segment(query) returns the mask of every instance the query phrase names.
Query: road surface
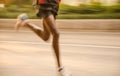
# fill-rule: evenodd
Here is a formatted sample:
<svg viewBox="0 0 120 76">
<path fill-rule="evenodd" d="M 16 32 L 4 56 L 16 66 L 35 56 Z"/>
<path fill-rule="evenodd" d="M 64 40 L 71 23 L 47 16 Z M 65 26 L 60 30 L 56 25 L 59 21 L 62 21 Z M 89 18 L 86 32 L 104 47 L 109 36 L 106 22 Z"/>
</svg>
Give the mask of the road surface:
<svg viewBox="0 0 120 76">
<path fill-rule="evenodd" d="M 60 47 L 61 52 L 62 64 L 71 72 L 73 76 L 120 76 L 120 32 L 61 32 L 60 41 Z M 57 73 L 56 64 L 53 51 L 51 47 L 51 39 L 46 43 L 43 41 L 37 36 L 32 32 L 28 31 L 24 31 L 16 32 L 13 30 L 0 30 L 0 76 L 58 76 Z"/>
</svg>

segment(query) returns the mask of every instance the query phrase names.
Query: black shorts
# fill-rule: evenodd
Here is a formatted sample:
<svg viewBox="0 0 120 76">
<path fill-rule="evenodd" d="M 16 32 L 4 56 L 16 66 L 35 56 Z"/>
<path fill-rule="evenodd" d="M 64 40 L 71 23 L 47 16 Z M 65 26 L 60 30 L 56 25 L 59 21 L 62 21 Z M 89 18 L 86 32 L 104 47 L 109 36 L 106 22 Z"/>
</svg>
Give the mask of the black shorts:
<svg viewBox="0 0 120 76">
<path fill-rule="evenodd" d="M 38 17 L 43 17 L 43 18 L 47 17 L 52 14 L 56 19 L 56 17 L 58 12 L 59 6 L 59 4 L 55 3 L 57 4 L 39 4 L 39 12 L 37 14 Z"/>
</svg>

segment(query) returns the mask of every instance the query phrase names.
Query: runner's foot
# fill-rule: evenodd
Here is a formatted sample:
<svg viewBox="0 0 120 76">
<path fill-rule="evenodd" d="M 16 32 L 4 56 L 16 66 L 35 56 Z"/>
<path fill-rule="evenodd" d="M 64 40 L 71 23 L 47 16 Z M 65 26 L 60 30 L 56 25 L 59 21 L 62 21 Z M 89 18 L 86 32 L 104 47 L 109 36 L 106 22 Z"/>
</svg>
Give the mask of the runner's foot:
<svg viewBox="0 0 120 76">
<path fill-rule="evenodd" d="M 23 13 L 24 14 L 20 14 L 17 18 L 17 21 L 15 25 L 15 29 L 17 30 L 21 27 L 26 25 L 24 24 L 28 22 L 28 18 L 27 14 Z"/>
<path fill-rule="evenodd" d="M 61 68 L 59 68 L 58 71 L 60 76 L 72 76 L 70 72 L 66 69 L 63 67 Z"/>
</svg>

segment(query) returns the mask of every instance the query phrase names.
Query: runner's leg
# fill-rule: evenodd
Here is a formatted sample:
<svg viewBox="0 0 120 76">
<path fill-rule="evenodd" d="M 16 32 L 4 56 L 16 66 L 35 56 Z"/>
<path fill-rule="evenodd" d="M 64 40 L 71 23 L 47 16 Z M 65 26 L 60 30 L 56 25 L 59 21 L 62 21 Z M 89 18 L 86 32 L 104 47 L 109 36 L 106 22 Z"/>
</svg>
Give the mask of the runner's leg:
<svg viewBox="0 0 120 76">
<path fill-rule="evenodd" d="M 44 18 L 45 21 L 48 26 L 48 27 L 50 30 L 53 36 L 53 39 L 52 46 L 54 50 L 55 55 L 57 60 L 57 64 L 58 68 L 61 67 L 60 57 L 59 46 L 59 33 L 56 27 L 55 19 L 53 15 L 51 13 L 49 16 Z"/>
<path fill-rule="evenodd" d="M 40 37 L 45 41 L 47 41 L 49 39 L 50 35 L 49 28 L 48 30 L 47 25 L 43 19 L 43 29 L 42 29 L 36 25 L 33 24 L 28 22 L 24 24 L 26 25 L 25 26 L 29 27 L 32 31 L 33 31 Z"/>
</svg>

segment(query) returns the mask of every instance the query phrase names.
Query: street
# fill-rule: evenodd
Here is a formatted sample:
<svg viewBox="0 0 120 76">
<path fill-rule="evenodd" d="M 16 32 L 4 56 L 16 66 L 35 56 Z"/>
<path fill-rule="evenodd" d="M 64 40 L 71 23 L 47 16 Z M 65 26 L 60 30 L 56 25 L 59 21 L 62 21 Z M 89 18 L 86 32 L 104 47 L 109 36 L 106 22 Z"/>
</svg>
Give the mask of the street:
<svg viewBox="0 0 120 76">
<path fill-rule="evenodd" d="M 63 66 L 69 70 L 72 74 L 72 76 L 120 76 L 120 32 L 73 32 L 61 31 L 60 40 L 60 46 L 62 62 Z M 13 30 L 0 30 L 0 76 L 58 76 L 57 73 L 57 71 L 55 59 L 52 47 L 51 48 L 52 36 L 51 39 L 47 42 L 45 42 L 32 32 L 30 31 L 25 31 L 21 30 L 18 32 L 17 32 Z"/>
</svg>

